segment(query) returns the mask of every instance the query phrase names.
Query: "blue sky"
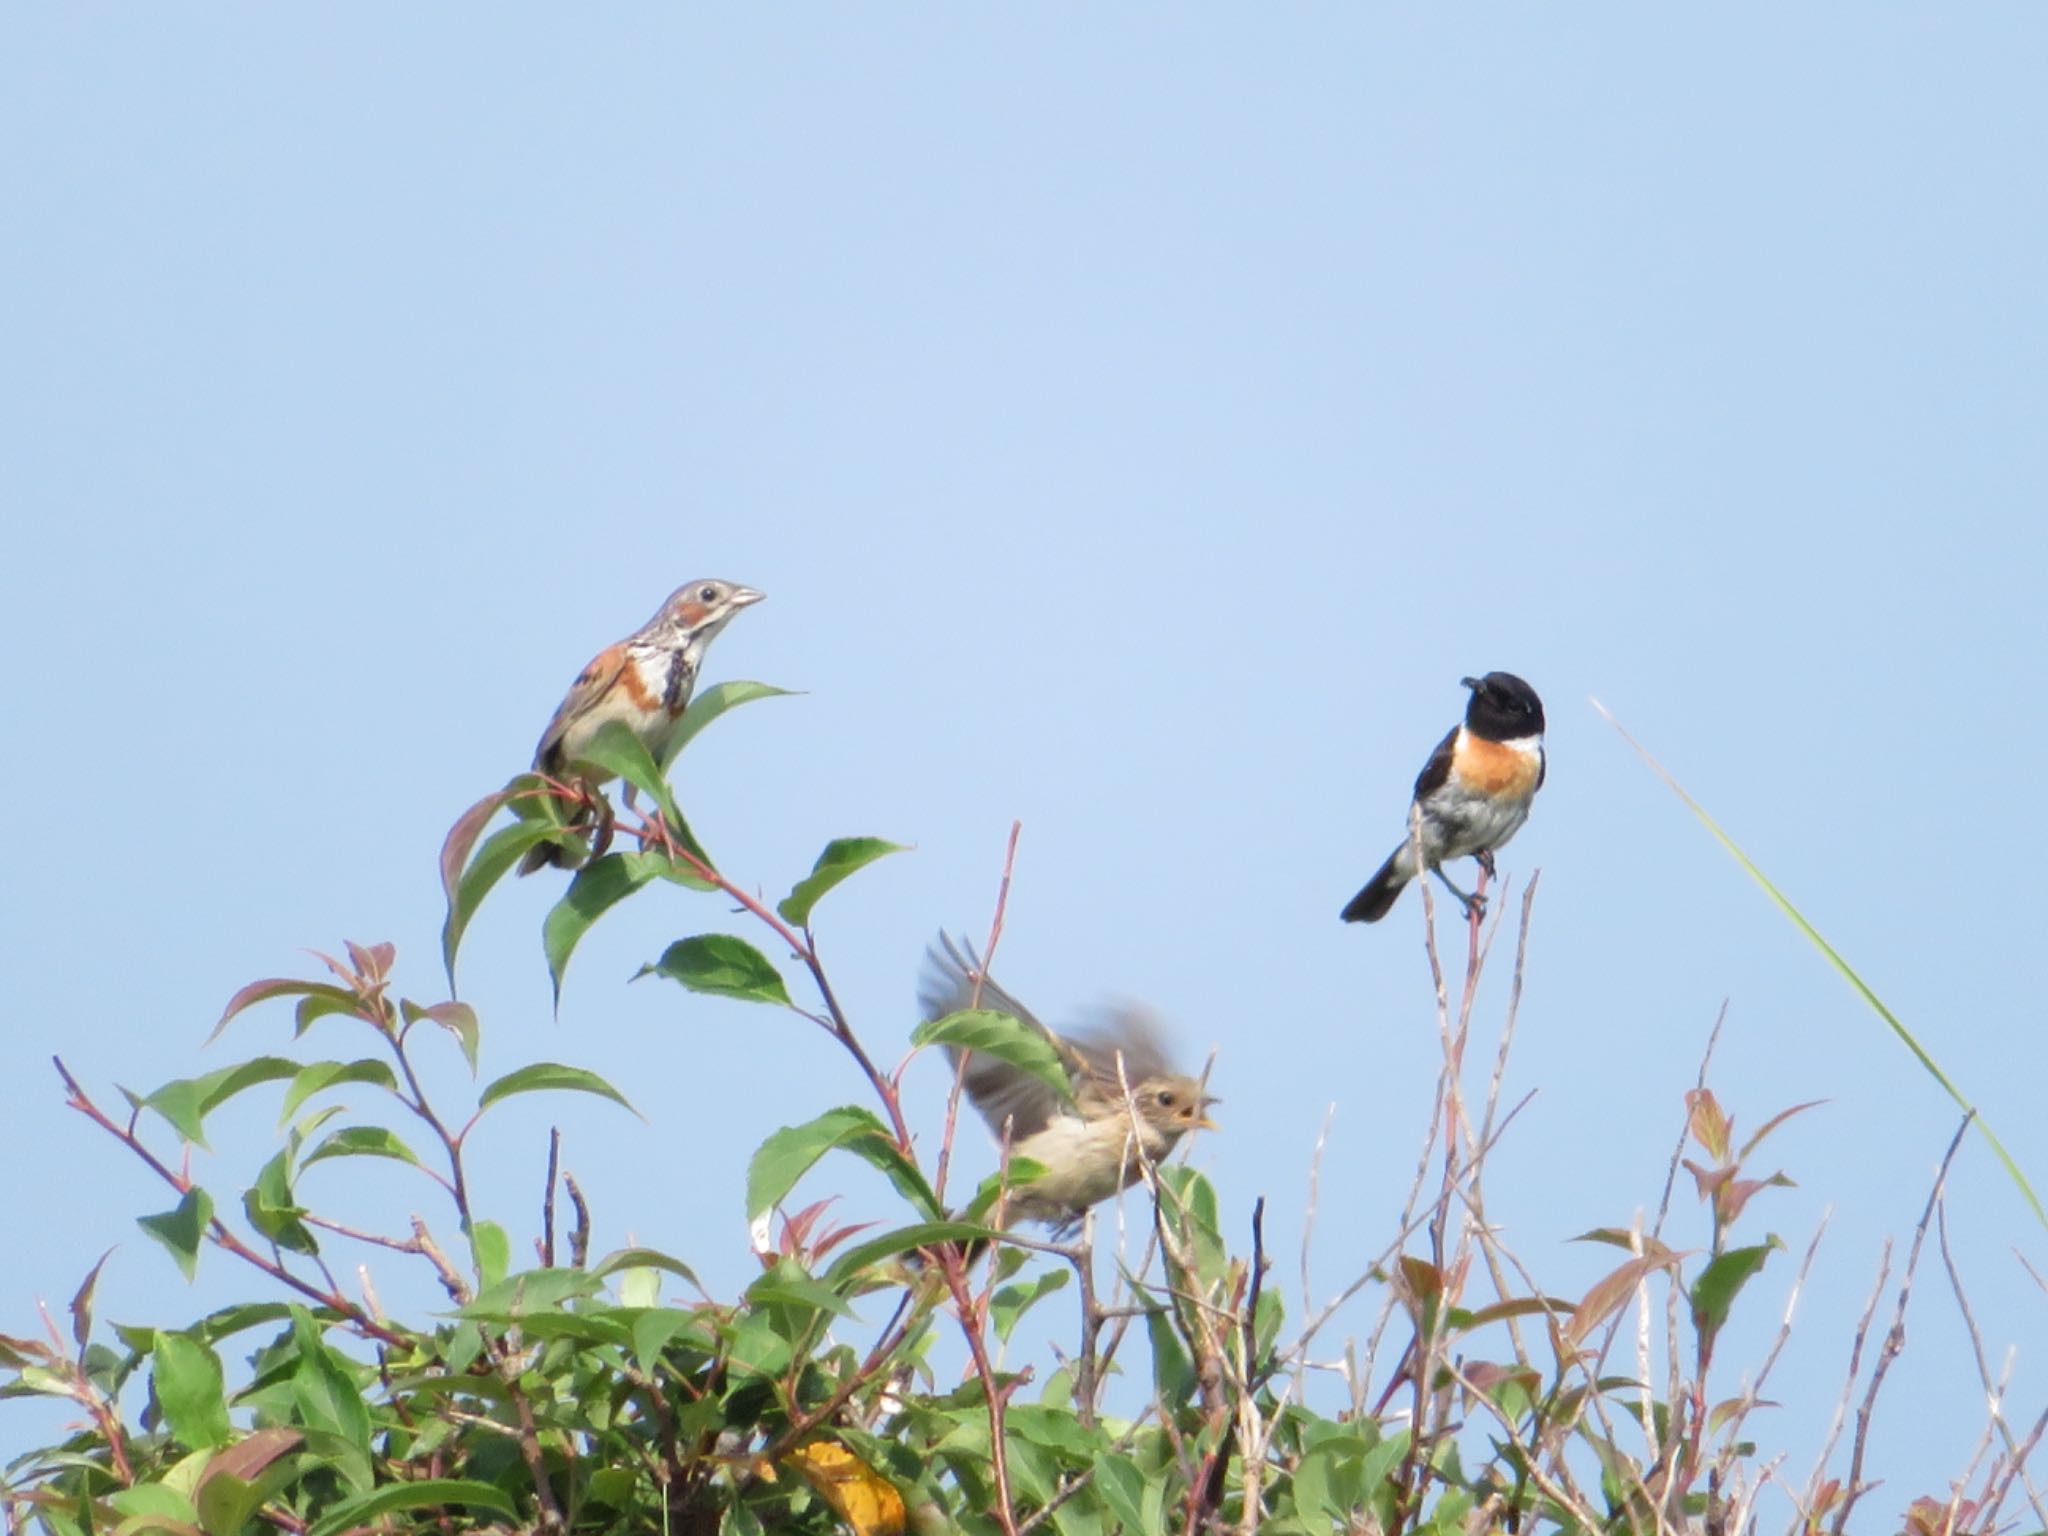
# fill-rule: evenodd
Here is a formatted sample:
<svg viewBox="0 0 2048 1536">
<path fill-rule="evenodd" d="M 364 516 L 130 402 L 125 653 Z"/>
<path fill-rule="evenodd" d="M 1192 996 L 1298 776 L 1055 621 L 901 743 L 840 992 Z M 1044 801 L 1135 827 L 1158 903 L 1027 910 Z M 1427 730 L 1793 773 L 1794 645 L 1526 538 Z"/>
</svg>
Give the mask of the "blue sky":
<svg viewBox="0 0 2048 1536">
<path fill-rule="evenodd" d="M 1504 867 L 1544 871 L 1513 1083 L 1538 1092 L 1495 1164 L 1492 1211 L 1554 1290 L 1591 1282 L 1609 1256 L 1565 1239 L 1652 1206 L 1708 1027 L 1729 1000 L 1714 1085 L 1743 1123 L 1822 1097 L 1769 1148 L 1800 1183 L 1755 1215 L 1800 1249 L 1827 1206 L 1833 1220 L 1773 1393 L 1793 1480 L 1804 1481 L 1883 1238 L 1908 1234 L 1955 1116 L 1939 1092 L 1590 709 L 1598 695 L 1684 779 L 1910 1022 L 2036 1177 L 2048 1181 L 2035 942 L 2048 917 L 2036 864 L 2048 390 L 2048 13 L 2024 4 L 1796 7 L 813 6 L 140 9 L 80 3 L 0 20 L 0 317 L 0 451 L 10 532 L 0 582 L 11 762 L 2 1146 L 21 1177 L 0 1330 L 22 1332 L 113 1242 L 103 1311 L 172 1326 L 247 1286 L 216 1258 L 188 1293 L 130 1219 L 164 1203 L 140 1170 L 60 1105 L 53 1051 L 111 1096 L 285 1043 L 284 1017 L 255 1015 L 199 1053 L 227 995 L 345 938 L 394 940 L 413 996 L 435 990 L 439 838 L 459 810 L 518 768 L 572 673 L 686 578 L 724 575 L 770 593 L 717 643 L 708 672 L 805 689 L 725 721 L 685 759 L 682 798 L 731 872 L 778 895 L 835 834 L 916 843 L 822 910 L 821 942 L 878 1053 L 909 1030 L 917 956 L 937 926 L 985 926 L 1011 818 L 1025 826 L 1000 974 L 1050 1017 L 1129 993 L 1171 1015 L 1191 1061 L 1215 1046 L 1226 1130 L 1197 1149 L 1236 1221 L 1265 1193 L 1271 1232 L 1298 1234 L 1310 1146 L 1334 1100 L 1315 1267 L 1327 1295 L 1379 1247 L 1407 1185 L 1437 1051 L 1413 898 L 1379 929 L 1344 929 L 1333 914 L 1399 835 L 1408 784 L 1477 670 L 1516 670 L 1549 704 L 1552 779 Z M 496 1069 L 547 1056 L 612 1073 L 648 1120 L 572 1103 L 559 1116 L 607 1246 L 630 1232 L 738 1281 L 745 1159 L 771 1129 L 858 1096 L 858 1079 L 802 1022 L 625 978 L 672 937 L 731 924 L 715 903 L 643 900 L 589 938 L 554 1020 L 536 938 L 549 886 L 504 890 L 475 926 L 464 972 Z M 1954 1303 L 1930 1269 L 1873 1444 L 1887 1513 L 1961 1469 L 1982 1418 Z M 2043 1402 L 2042 1232 L 1976 1142 L 1953 1178 L 1953 1236 L 1994 1358 L 2019 1345 L 2015 1411 Z M 540 1105 L 497 1128 L 484 1179 L 508 1219 L 531 1208 L 547 1121 Z M 1759 1281 L 1739 1362 L 1760 1354 L 1791 1275 L 1782 1258 Z M 222 1125 L 222 1184 L 268 1153 L 267 1114 Z M 44 1422 L 7 1404 L 0 1449 L 30 1444 Z M 912 1091 L 935 1136 L 935 1068 Z"/>
</svg>

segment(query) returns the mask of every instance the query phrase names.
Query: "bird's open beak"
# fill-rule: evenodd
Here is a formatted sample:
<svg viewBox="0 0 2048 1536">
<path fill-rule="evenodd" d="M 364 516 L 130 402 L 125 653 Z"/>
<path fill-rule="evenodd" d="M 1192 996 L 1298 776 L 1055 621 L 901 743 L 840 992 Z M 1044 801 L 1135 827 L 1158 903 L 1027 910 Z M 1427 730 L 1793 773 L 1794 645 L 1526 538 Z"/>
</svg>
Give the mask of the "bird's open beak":
<svg viewBox="0 0 2048 1536">
<path fill-rule="evenodd" d="M 763 592 L 749 587 L 741 586 L 734 589 L 729 599 L 729 605 L 734 608 L 745 607 L 762 601 L 767 595 Z"/>
</svg>

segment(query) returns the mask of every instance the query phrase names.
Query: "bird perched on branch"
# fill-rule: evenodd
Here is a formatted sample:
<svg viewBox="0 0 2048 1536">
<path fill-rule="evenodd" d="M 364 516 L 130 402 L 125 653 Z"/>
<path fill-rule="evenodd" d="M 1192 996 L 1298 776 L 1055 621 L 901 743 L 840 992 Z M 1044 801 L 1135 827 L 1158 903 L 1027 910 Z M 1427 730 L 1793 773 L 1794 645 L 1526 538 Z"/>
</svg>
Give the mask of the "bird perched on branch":
<svg viewBox="0 0 2048 1536">
<path fill-rule="evenodd" d="M 1070 1095 L 1063 1098 L 1044 1079 L 988 1054 L 947 1046 L 956 1068 L 965 1054 L 964 1088 L 972 1104 L 1014 1156 L 1040 1164 L 1046 1172 L 1006 1196 L 1009 1220 L 1035 1219 L 1052 1225 L 1056 1235 L 1071 1231 L 1088 1208 L 1136 1182 L 1144 1162 L 1159 1162 L 1192 1129 L 1217 1129 L 1205 1111 L 1218 1100 L 1204 1093 L 1201 1083 L 1172 1069 L 1155 1022 L 1145 1010 L 1127 1006 L 1112 1011 L 1098 1030 L 1062 1037 L 984 974 L 972 948 L 942 933 L 928 953 L 918 1001 L 927 1020 L 978 1007 L 1014 1017 L 1049 1041 L 1066 1069 Z"/>
<path fill-rule="evenodd" d="M 643 628 L 599 653 L 578 675 L 540 738 L 533 760 L 533 770 L 555 780 L 581 779 L 592 803 L 572 820 L 571 827 L 608 826 L 609 814 L 596 790 L 613 775 L 580 759 L 602 726 L 614 720 L 627 724 L 657 762 L 663 764 L 690 699 L 705 651 L 728 622 L 742 609 L 764 599 L 763 592 L 724 580 L 702 579 L 676 589 Z M 559 843 L 544 843 L 530 850 L 519 868 L 522 875 L 548 865 L 569 866 L 575 855 Z"/>
<path fill-rule="evenodd" d="M 1463 722 L 1439 743 L 1415 782 L 1412 810 L 1419 813 L 1422 860 L 1462 904 L 1468 916 L 1484 909 L 1482 900 L 1455 887 L 1440 866 L 1450 859 L 1472 855 L 1490 877 L 1494 872 L 1493 855 L 1526 822 L 1534 795 L 1545 779 L 1543 706 L 1531 685 L 1512 674 L 1498 671 L 1460 680 L 1471 692 Z M 1405 839 L 1340 914 L 1345 922 L 1374 922 L 1382 918 L 1417 871 L 1411 840 Z"/>
</svg>

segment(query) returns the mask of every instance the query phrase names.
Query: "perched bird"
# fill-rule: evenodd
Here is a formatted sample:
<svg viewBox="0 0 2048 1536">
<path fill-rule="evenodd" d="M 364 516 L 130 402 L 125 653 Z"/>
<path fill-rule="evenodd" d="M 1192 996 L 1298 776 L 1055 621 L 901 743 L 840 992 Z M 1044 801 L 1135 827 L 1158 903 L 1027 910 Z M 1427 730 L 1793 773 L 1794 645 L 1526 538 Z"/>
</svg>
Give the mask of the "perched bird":
<svg viewBox="0 0 2048 1536">
<path fill-rule="evenodd" d="M 1205 1110 L 1218 1101 L 1204 1093 L 1200 1082 L 1172 1070 L 1153 1019 L 1140 1008 L 1117 1008 L 1096 1031 L 1071 1037 L 1060 1036 L 982 972 L 973 950 L 942 933 L 928 953 L 918 1001 L 927 1020 L 975 1007 L 1010 1015 L 1046 1037 L 1066 1065 L 1071 1099 L 1064 1099 L 1039 1077 L 984 1053 L 966 1052 L 964 1088 L 973 1105 L 1015 1156 L 1037 1162 L 1046 1172 L 1007 1195 L 1008 1219 L 1046 1221 L 1058 1235 L 1072 1231 L 1089 1207 L 1120 1192 L 1140 1177 L 1141 1159 L 1157 1163 L 1192 1129 L 1216 1129 Z M 949 1045 L 948 1052 L 957 1069 L 962 1051 Z"/>
<path fill-rule="evenodd" d="M 1420 840 L 1424 861 L 1471 915 L 1484 904 L 1453 885 L 1440 866 L 1447 860 L 1472 854 L 1490 877 L 1494 871 L 1492 853 L 1507 843 L 1528 817 L 1533 797 L 1545 780 L 1544 713 L 1537 693 L 1518 676 L 1498 671 L 1460 681 L 1471 690 L 1464 721 L 1440 742 L 1414 783 L 1413 808 L 1420 813 Z M 1417 871 L 1410 839 L 1405 838 L 1370 881 L 1347 904 L 1340 915 L 1345 922 L 1375 922 L 1384 916 Z"/>
<path fill-rule="evenodd" d="M 599 653 L 578 675 L 540 738 L 533 760 L 534 770 L 555 780 L 581 779 L 593 792 L 612 775 L 579 758 L 601 727 L 614 720 L 626 723 L 658 763 L 664 761 L 692 693 L 704 653 L 713 639 L 740 610 L 764 599 L 763 592 L 722 580 L 705 579 L 677 588 L 644 627 Z M 521 875 L 548 865 L 570 865 L 574 854 L 558 843 L 545 843 L 531 849 L 520 866 Z M 572 824 L 581 825 L 605 813 L 592 809 Z"/>
</svg>

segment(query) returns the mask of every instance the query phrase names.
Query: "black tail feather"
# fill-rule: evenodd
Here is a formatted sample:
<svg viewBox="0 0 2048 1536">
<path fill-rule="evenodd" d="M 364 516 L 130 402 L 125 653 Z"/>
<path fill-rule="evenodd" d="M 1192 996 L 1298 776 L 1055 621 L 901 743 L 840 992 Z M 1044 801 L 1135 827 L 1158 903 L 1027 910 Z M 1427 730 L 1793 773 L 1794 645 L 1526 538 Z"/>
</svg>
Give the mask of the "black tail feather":
<svg viewBox="0 0 2048 1536">
<path fill-rule="evenodd" d="M 1411 877 L 1400 869 L 1400 852 L 1398 849 L 1341 911 L 1341 919 L 1346 922 L 1377 922 L 1387 914 Z"/>
</svg>

